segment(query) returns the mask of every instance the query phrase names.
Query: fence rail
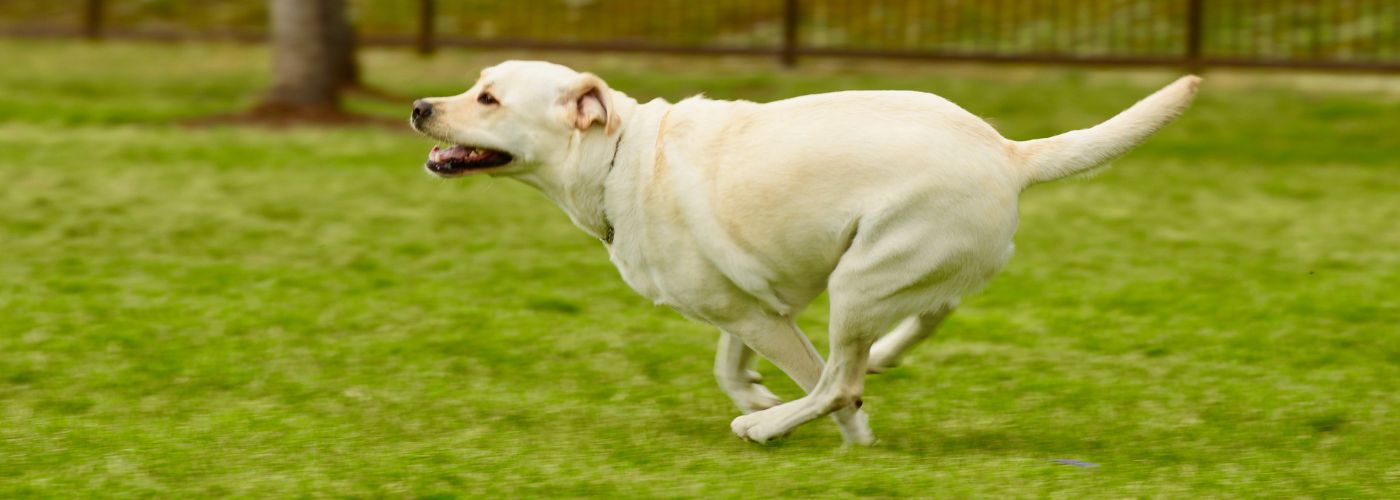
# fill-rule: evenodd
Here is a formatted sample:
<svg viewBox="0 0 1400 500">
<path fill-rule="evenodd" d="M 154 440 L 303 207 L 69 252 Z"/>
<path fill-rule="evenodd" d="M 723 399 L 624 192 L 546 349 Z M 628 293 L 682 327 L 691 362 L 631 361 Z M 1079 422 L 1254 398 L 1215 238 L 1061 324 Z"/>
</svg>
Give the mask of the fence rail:
<svg viewBox="0 0 1400 500">
<path fill-rule="evenodd" d="M 1400 72 L 1400 0 L 705 0 L 420 0 L 414 1 L 350 0 L 353 18 L 365 43 L 411 46 L 426 54 L 444 46 L 461 47 L 760 55 L 794 65 L 801 57 L 884 57 L 918 59 L 1150 65 L 1304 67 Z M 266 3 L 260 0 L 51 0 L 26 10 L 0 4 L 0 34 L 19 36 L 80 36 L 92 38 L 197 39 L 262 40 L 265 34 Z"/>
</svg>

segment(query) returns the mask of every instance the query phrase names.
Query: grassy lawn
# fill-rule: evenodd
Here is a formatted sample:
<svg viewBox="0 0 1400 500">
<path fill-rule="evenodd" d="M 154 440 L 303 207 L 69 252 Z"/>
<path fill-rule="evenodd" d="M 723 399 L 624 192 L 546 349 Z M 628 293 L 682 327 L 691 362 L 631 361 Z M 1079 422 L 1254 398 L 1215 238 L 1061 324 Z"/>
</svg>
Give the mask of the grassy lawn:
<svg viewBox="0 0 1400 500">
<path fill-rule="evenodd" d="M 943 331 L 900 368 L 869 380 L 865 399 L 880 446 L 842 450 L 834 424 L 816 421 L 775 446 L 739 442 L 727 429 L 736 412 L 709 376 L 716 331 L 646 302 L 625 286 L 601 249 L 543 197 L 513 182 L 480 178 L 445 183 L 420 172 L 428 140 L 382 129 L 188 129 L 173 124 L 183 118 L 233 111 L 248 104 L 265 81 L 266 55 L 256 47 L 0 42 L 0 496 L 468 496 L 478 493 L 566 496 L 1163 496 L 1400 497 L 1400 128 L 1400 80 L 1379 80 L 1371 92 L 1321 90 L 1308 79 L 1209 74 L 1199 103 L 1182 119 L 1098 178 L 1039 186 L 1025 195 L 1017 257 L 984 293 L 968 298 Z M 702 90 L 715 98 L 765 99 L 855 87 L 935 91 L 990 119 L 1011 137 L 1030 138 L 1095 124 L 1171 79 L 1172 73 L 1001 68 L 808 65 L 799 72 L 773 72 L 772 63 L 570 56 L 634 96 L 679 98 Z M 456 94 L 497 54 L 448 53 L 427 61 L 400 52 L 372 51 L 365 56 L 371 81 L 404 96 Z M 800 321 L 822 347 L 826 307 L 818 303 Z M 407 103 L 351 102 L 363 112 L 406 115 Z M 769 365 L 761 366 L 772 388 L 790 399 L 798 390 Z M 1094 469 L 1060 465 L 1054 458 L 1093 462 Z"/>
</svg>

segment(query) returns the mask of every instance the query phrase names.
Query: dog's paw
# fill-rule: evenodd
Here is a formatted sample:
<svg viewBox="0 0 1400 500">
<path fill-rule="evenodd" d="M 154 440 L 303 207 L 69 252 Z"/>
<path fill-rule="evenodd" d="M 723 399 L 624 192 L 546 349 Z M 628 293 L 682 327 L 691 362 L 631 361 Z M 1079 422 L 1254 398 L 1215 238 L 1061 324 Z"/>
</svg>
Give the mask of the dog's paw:
<svg viewBox="0 0 1400 500">
<path fill-rule="evenodd" d="M 786 437 L 788 434 L 787 430 L 778 428 L 772 425 L 764 425 L 772 419 L 765 418 L 762 411 L 737 417 L 731 423 L 731 429 L 738 437 L 747 441 L 764 444 Z"/>
<path fill-rule="evenodd" d="M 782 404 L 782 400 L 775 395 L 761 383 L 762 379 L 761 375 L 756 371 L 748 370 L 738 380 L 734 380 L 727 383 L 721 382 L 722 387 L 741 412 L 747 414 L 756 412 Z"/>
<path fill-rule="evenodd" d="M 853 416 L 849 428 L 843 426 L 843 441 L 847 447 L 866 447 L 873 446 L 879 441 L 874 435 L 869 425 L 867 413 L 860 411 L 856 411 Z"/>
<path fill-rule="evenodd" d="M 729 395 L 739 409 L 746 414 L 758 412 L 782 404 L 782 400 L 775 395 L 764 386 L 757 383 L 753 383 L 741 390 L 733 391 Z"/>
</svg>

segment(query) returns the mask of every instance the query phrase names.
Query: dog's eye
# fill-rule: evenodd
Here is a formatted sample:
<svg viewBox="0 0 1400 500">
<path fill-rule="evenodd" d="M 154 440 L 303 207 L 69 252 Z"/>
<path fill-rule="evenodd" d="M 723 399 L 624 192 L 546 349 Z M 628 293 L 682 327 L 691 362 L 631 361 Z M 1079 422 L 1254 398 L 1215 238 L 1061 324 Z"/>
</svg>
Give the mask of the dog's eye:
<svg viewBox="0 0 1400 500">
<path fill-rule="evenodd" d="M 480 104 L 487 105 L 494 105 L 499 103 L 490 93 L 483 92 L 478 96 L 477 100 Z"/>
</svg>

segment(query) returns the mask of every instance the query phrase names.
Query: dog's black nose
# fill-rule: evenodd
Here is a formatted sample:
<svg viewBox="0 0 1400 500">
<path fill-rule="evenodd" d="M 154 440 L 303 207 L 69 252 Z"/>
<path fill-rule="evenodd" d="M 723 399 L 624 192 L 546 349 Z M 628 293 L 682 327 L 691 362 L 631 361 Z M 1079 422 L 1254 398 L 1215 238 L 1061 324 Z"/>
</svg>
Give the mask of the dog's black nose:
<svg viewBox="0 0 1400 500">
<path fill-rule="evenodd" d="M 412 113 L 412 120 L 415 122 L 419 122 L 428 118 L 433 114 L 433 108 L 432 104 L 422 99 L 419 99 L 414 102 Z"/>
</svg>

